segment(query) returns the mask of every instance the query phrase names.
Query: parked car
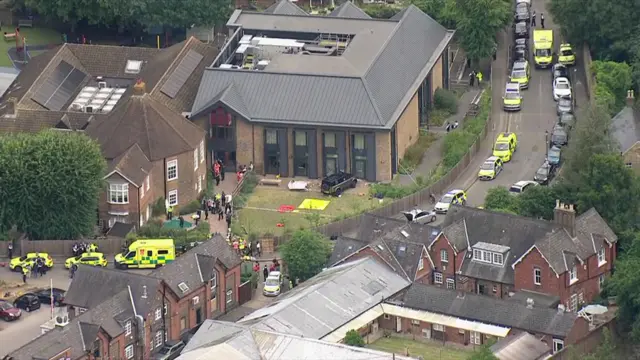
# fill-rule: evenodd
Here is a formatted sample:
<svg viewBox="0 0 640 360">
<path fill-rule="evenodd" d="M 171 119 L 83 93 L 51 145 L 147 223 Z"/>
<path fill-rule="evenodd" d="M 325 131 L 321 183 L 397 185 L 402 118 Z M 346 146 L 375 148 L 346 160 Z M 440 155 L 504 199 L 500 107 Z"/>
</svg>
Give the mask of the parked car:
<svg viewBox="0 0 640 360">
<path fill-rule="evenodd" d="M 528 38 L 516 38 L 512 49 L 513 53 L 512 57 L 513 61 L 524 60 L 528 60 L 529 56 L 529 49 Z"/>
<path fill-rule="evenodd" d="M 22 309 L 28 312 L 39 309 L 41 304 L 37 295 L 33 293 L 26 293 L 16 298 L 14 302 L 14 306 L 20 309 Z"/>
<path fill-rule="evenodd" d="M 525 21 L 519 21 L 521 22 L 514 23 L 513 27 L 514 37 L 515 38 L 528 38 L 529 36 L 529 23 Z"/>
<path fill-rule="evenodd" d="M 514 22 L 524 21 L 529 22 L 530 20 L 530 5 L 524 2 L 521 2 L 516 4 L 516 6 L 514 16 Z"/>
<path fill-rule="evenodd" d="M 564 78 L 569 79 L 569 72 L 566 66 L 562 64 L 557 63 L 553 65 L 551 73 L 552 75 L 552 81 L 554 81 L 558 78 Z"/>
<path fill-rule="evenodd" d="M 569 97 L 562 97 L 558 99 L 557 104 L 557 112 L 558 116 L 559 116 L 564 113 L 573 113 L 573 102 L 571 98 Z"/>
<path fill-rule="evenodd" d="M 322 193 L 330 195 L 339 196 L 348 188 L 355 188 L 357 183 L 357 179 L 352 175 L 348 173 L 342 172 L 337 172 L 337 173 L 327 176 L 322 179 L 321 188 Z"/>
<path fill-rule="evenodd" d="M 22 313 L 21 310 L 10 303 L 6 301 L 0 301 L 0 318 L 1 318 L 6 321 L 12 321 L 16 320 L 20 318 Z"/>
<path fill-rule="evenodd" d="M 153 360 L 172 360 L 177 358 L 186 345 L 183 341 L 167 341 L 158 352 L 154 355 L 152 357 Z"/>
<path fill-rule="evenodd" d="M 41 304 L 52 304 L 52 293 L 53 295 L 53 302 L 54 306 L 61 306 L 64 302 L 64 298 L 66 291 L 58 288 L 52 288 L 54 289 L 48 288 L 50 289 L 44 289 L 36 291 L 35 294 L 38 298 Z"/>
<path fill-rule="evenodd" d="M 436 213 L 447 214 L 448 210 L 452 204 L 457 205 L 466 205 L 467 196 L 465 190 L 456 189 L 448 192 L 436 203 L 435 208 Z"/>
<path fill-rule="evenodd" d="M 547 156 L 548 162 L 552 165 L 559 165 L 561 161 L 561 148 L 560 148 L 556 146 L 552 146 L 549 150 Z"/>
<path fill-rule="evenodd" d="M 548 185 L 551 180 L 555 177 L 556 171 L 556 167 L 552 165 L 546 160 L 536 172 L 534 176 L 534 181 L 542 185 Z"/>
<path fill-rule="evenodd" d="M 562 98 L 566 97 L 571 98 L 572 94 L 571 86 L 568 78 L 564 77 L 558 77 L 553 82 L 553 94 L 554 100 L 558 101 L 561 97 Z"/>
<path fill-rule="evenodd" d="M 556 146 L 560 147 L 568 144 L 568 134 L 566 130 L 562 125 L 558 124 L 556 124 L 553 129 L 551 135 L 550 143 L 550 147 L 552 146 Z"/>
<path fill-rule="evenodd" d="M 509 192 L 516 195 L 524 192 L 529 189 L 538 185 L 540 185 L 536 182 L 534 181 L 530 181 L 524 180 L 526 181 L 519 181 L 514 184 L 509 188 Z"/>
<path fill-rule="evenodd" d="M 574 114 L 570 113 L 563 113 L 559 115 L 558 123 L 564 127 L 568 129 L 570 129 L 574 126 L 575 122 L 575 118 Z"/>
<path fill-rule="evenodd" d="M 436 215 L 435 211 L 430 211 L 419 209 L 412 209 L 414 210 L 402 212 L 408 221 L 408 222 L 426 224 L 436 221 Z"/>
</svg>

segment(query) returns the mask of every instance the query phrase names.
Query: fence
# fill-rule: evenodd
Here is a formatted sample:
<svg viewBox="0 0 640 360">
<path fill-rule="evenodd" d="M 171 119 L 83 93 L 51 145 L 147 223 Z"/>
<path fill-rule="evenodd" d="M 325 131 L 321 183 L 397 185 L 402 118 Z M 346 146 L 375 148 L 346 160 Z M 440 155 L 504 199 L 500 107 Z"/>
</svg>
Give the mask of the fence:
<svg viewBox="0 0 640 360">
<path fill-rule="evenodd" d="M 589 97 L 590 102 L 594 102 L 595 82 L 595 76 L 592 71 L 591 66 L 592 68 L 592 59 L 590 49 L 588 44 L 584 43 L 582 50 L 582 63 L 586 80 L 587 93 Z"/>
<path fill-rule="evenodd" d="M 17 254 L 21 253 L 24 254 L 31 252 L 45 252 L 52 256 L 72 256 L 73 254 L 72 250 L 73 244 L 79 242 L 79 240 L 34 240 L 22 239 L 16 244 L 14 253 Z M 106 254 L 115 254 L 121 252 L 123 244 L 126 242 L 126 239 L 118 238 L 106 238 L 108 239 L 90 240 L 85 241 L 97 244 L 100 251 Z M 7 250 L 6 249 L 2 249 L 3 253 Z"/>
<path fill-rule="evenodd" d="M 252 299 L 253 292 L 253 288 L 250 280 L 249 280 L 239 285 L 239 289 L 238 287 L 239 305 L 242 305 Z"/>
</svg>

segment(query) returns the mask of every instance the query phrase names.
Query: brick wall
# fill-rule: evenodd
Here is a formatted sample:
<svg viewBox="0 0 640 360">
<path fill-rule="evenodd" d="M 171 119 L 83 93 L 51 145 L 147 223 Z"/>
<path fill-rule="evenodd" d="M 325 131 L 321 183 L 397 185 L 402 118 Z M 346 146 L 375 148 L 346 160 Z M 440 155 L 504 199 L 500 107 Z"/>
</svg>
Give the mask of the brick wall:
<svg viewBox="0 0 640 360">
<path fill-rule="evenodd" d="M 424 248 L 421 257 L 423 266 L 423 270 L 417 270 L 415 276 L 415 281 L 417 282 L 429 284 L 430 282 L 432 269 L 431 268 L 431 263 L 429 259 L 428 251 Z"/>
<path fill-rule="evenodd" d="M 587 354 L 592 352 L 600 345 L 604 338 L 603 331 L 607 328 L 612 337 L 616 338 L 616 320 L 615 318 L 589 332 L 588 329 L 588 325 L 585 320 L 580 318 L 581 323 L 577 323 L 572 330 L 565 342 L 565 349 L 553 355 L 550 359 L 557 360 L 571 360 L 576 358 L 575 355 Z M 571 344 L 571 347 L 566 346 Z"/>
<path fill-rule="evenodd" d="M 126 216 L 126 220 L 130 223 L 139 224 L 139 218 L 139 189 L 134 185 L 129 182 L 117 173 L 115 173 L 107 179 L 104 187 L 104 191 L 100 194 L 98 207 L 99 209 L 99 215 L 100 219 L 108 223 L 109 219 L 113 216 L 108 213 L 111 212 L 123 213 L 128 212 L 128 216 Z M 109 203 L 109 183 L 118 184 L 128 184 L 128 204 L 113 204 Z"/>
<path fill-rule="evenodd" d="M 444 287 L 446 286 L 446 279 L 451 278 L 455 279 L 456 271 L 459 267 L 458 263 L 463 259 L 463 256 L 456 255 L 455 252 L 446 238 L 443 234 L 440 234 L 433 243 L 430 248 L 430 254 L 435 266 L 435 270 L 443 274 L 443 284 L 434 284 L 435 286 Z M 444 262 L 443 263 L 441 254 L 444 250 L 448 256 L 448 261 Z"/>
<path fill-rule="evenodd" d="M 376 177 L 378 181 L 389 181 L 392 179 L 391 168 L 391 141 L 390 132 L 378 132 L 375 134 L 376 152 Z"/>
<path fill-rule="evenodd" d="M 419 135 L 419 117 L 418 96 L 416 92 L 410 102 L 407 106 L 396 124 L 397 154 L 398 160 L 403 157 L 407 148 L 416 141 Z"/>
<path fill-rule="evenodd" d="M 538 250 L 535 248 L 525 256 L 522 261 L 515 266 L 514 281 L 516 286 L 516 290 L 529 290 L 547 294 L 555 294 L 560 295 L 564 286 L 564 275 L 561 273 L 559 279 L 554 271 L 544 259 Z M 537 286 L 534 282 L 534 269 L 540 269 L 541 275 L 541 284 Z M 556 269 L 558 272 L 560 269 Z"/>
<path fill-rule="evenodd" d="M 431 85 L 432 95 L 439 88 L 444 88 L 443 79 L 443 69 L 442 71 L 443 63 L 443 58 L 444 57 L 440 56 L 431 71 L 432 77 L 432 87 Z"/>
</svg>

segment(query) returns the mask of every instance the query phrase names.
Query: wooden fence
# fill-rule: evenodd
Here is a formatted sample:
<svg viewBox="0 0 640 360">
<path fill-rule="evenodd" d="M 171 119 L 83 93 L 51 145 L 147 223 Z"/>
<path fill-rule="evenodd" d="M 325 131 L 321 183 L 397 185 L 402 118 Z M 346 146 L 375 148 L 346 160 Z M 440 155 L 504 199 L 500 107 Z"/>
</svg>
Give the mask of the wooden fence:
<svg viewBox="0 0 640 360">
<path fill-rule="evenodd" d="M 14 254 L 25 254 L 31 252 L 45 252 L 54 257 L 61 256 L 72 256 L 73 254 L 72 250 L 73 244 L 83 240 L 35 240 L 21 239 L 14 247 Z M 122 251 L 122 247 L 126 240 L 121 238 L 109 237 L 107 239 L 91 240 L 86 240 L 86 242 L 97 244 L 100 252 L 107 254 L 115 254 Z M 6 253 L 6 249 L 1 249 L 0 253 L 4 254 Z"/>
<path fill-rule="evenodd" d="M 251 300 L 253 295 L 253 288 L 250 280 L 249 280 L 239 285 L 239 289 L 238 287 L 239 305 L 242 305 L 247 302 Z"/>
</svg>

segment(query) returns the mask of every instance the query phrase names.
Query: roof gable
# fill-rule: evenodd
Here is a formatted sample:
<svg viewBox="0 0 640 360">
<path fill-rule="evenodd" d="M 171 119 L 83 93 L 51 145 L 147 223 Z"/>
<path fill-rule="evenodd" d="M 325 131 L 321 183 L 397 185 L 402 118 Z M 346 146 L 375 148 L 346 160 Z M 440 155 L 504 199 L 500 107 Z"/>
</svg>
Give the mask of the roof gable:
<svg viewBox="0 0 640 360">
<path fill-rule="evenodd" d="M 278 1 L 264 10 L 265 13 L 269 13 L 281 15 L 293 15 L 306 16 L 309 14 L 295 4 L 288 0 L 278 0 Z"/>
<path fill-rule="evenodd" d="M 613 139 L 617 142 L 621 152 L 625 153 L 636 143 L 640 140 L 640 112 L 633 106 L 626 106 L 621 110 L 612 118 L 610 127 Z"/>
<path fill-rule="evenodd" d="M 371 17 L 364 11 L 355 5 L 351 1 L 347 1 L 335 8 L 328 16 L 334 17 L 347 18 L 371 19 Z"/>
<path fill-rule="evenodd" d="M 152 164 L 141 149 L 139 145 L 136 143 L 110 163 L 105 179 L 117 172 L 119 174 L 137 187 L 141 187 L 145 179 L 149 174 L 152 168 Z"/>
</svg>

